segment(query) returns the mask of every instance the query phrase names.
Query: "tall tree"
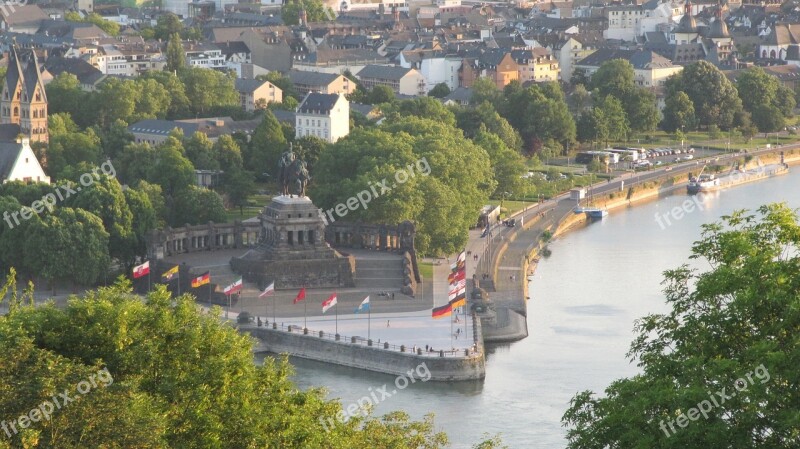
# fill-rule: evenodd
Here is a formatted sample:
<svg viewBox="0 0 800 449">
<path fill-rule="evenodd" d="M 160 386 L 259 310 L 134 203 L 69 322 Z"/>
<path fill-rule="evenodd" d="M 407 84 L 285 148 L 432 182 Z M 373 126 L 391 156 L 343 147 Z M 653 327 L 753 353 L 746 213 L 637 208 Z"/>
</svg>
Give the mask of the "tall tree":
<svg viewBox="0 0 800 449">
<path fill-rule="evenodd" d="M 166 50 L 166 57 L 167 63 L 165 68 L 169 71 L 176 72 L 186 67 L 185 55 L 181 39 L 179 33 L 175 33 L 170 36 Z"/>
<path fill-rule="evenodd" d="M 290 25 L 295 25 L 299 24 L 301 11 L 305 11 L 308 22 L 321 22 L 333 20 L 336 16 L 331 9 L 325 6 L 321 0 L 290 0 L 281 8 L 281 16 L 285 24 Z"/>
<path fill-rule="evenodd" d="M 226 134 L 219 137 L 215 143 L 213 144 L 212 151 L 218 165 L 223 171 L 230 171 L 232 170 L 241 169 L 243 165 L 243 159 L 239 145 L 230 134 Z"/>
<path fill-rule="evenodd" d="M 195 176 L 193 164 L 183 155 L 183 148 L 180 141 L 174 137 L 169 137 L 165 142 L 155 148 L 153 155 L 154 161 L 149 164 L 149 169 L 147 172 L 147 181 L 160 185 L 166 195 L 171 195 L 183 190 L 195 184 Z"/>
<path fill-rule="evenodd" d="M 665 107 L 663 111 L 664 117 L 661 126 L 666 132 L 673 132 L 677 130 L 683 130 L 690 131 L 695 128 L 696 120 L 694 106 L 692 102 L 686 93 L 682 91 L 677 91 L 667 97 Z"/>
<path fill-rule="evenodd" d="M 266 172 L 273 179 L 277 179 L 278 163 L 281 155 L 287 148 L 287 141 L 284 136 L 280 124 L 269 109 L 265 113 L 262 121 L 254 132 L 245 159 L 248 168 L 254 171 L 259 175 Z"/>
<path fill-rule="evenodd" d="M 628 92 L 627 96 L 622 99 L 623 104 L 630 127 L 634 131 L 644 132 L 655 131 L 660 119 L 658 108 L 656 102 L 656 97 L 654 93 L 644 88 L 637 88 L 635 87 Z"/>
<path fill-rule="evenodd" d="M 629 61 L 621 59 L 613 59 L 602 64 L 598 69 L 591 77 L 591 88 L 598 91 L 601 96 L 612 95 L 621 100 L 627 96 L 629 92 L 634 86 L 634 69 L 632 65 Z"/>
<path fill-rule="evenodd" d="M 761 67 L 753 67 L 743 72 L 738 76 L 736 84 L 744 109 L 751 113 L 754 122 L 761 132 L 769 132 L 783 128 L 785 119 L 792 116 L 795 105 L 794 93 L 774 76 L 767 74 Z"/>
<path fill-rule="evenodd" d="M 444 98 L 450 94 L 450 89 L 446 83 L 439 83 L 432 88 L 428 93 L 429 96 L 436 98 Z"/>
<path fill-rule="evenodd" d="M 707 61 L 699 61 L 686 66 L 683 71 L 669 78 L 666 83 L 667 97 L 676 95 L 678 91 L 684 91 L 692 102 L 699 125 L 706 126 L 713 124 L 725 130 L 737 125 L 735 118 L 742 109 L 742 103 L 735 87 L 720 70 Z"/>
<path fill-rule="evenodd" d="M 227 221 L 226 214 L 222 198 L 214 191 L 201 187 L 192 185 L 183 189 L 175 194 L 173 206 L 170 210 L 172 216 L 170 220 L 172 226 L 177 226 L 204 224 L 209 222 L 224 223 Z"/>
<path fill-rule="evenodd" d="M 238 105 L 239 97 L 234 87 L 233 79 L 224 73 L 197 67 L 192 67 L 182 71 L 179 75 L 185 86 L 186 92 L 192 111 L 198 114 L 203 114 L 214 107 L 221 106 Z"/>
<path fill-rule="evenodd" d="M 720 222 L 703 226 L 702 238 L 693 244 L 691 252 L 692 267 L 686 264 L 665 272 L 664 292 L 669 311 L 662 314 L 652 314 L 638 320 L 629 355 L 641 369 L 641 374 L 615 381 L 606 388 L 602 397 L 588 390 L 575 395 L 564 417 L 570 449 L 646 447 L 668 449 L 693 447 L 792 448 L 797 446 L 797 416 L 800 412 L 800 378 L 796 369 L 799 353 L 796 330 L 800 324 L 797 308 L 800 277 L 796 276 L 800 243 L 800 227 L 796 213 L 783 204 L 760 207 L 756 215 L 747 211 L 735 211 Z"/>
</svg>

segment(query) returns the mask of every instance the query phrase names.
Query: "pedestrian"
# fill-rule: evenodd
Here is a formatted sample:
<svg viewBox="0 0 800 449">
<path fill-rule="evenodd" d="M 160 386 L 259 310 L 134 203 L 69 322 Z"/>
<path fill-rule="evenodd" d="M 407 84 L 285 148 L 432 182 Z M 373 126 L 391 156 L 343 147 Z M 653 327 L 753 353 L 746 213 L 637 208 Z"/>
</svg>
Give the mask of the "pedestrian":
<svg viewBox="0 0 800 449">
<path fill-rule="evenodd" d="M 426 352 L 430 351 L 429 350 L 429 345 L 426 345 L 425 348 Z"/>
<path fill-rule="evenodd" d="M 394 291 L 391 295 L 392 300 L 396 299 L 395 298 L 395 294 Z"/>
<path fill-rule="evenodd" d="M 390 320 L 387 320 L 387 328 L 390 327 Z"/>
</svg>

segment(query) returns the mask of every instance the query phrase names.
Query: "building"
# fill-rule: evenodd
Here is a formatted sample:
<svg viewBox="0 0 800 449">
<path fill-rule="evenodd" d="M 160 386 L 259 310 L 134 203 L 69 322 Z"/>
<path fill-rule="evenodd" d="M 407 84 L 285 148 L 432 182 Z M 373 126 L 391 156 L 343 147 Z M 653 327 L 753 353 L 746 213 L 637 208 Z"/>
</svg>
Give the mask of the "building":
<svg viewBox="0 0 800 449">
<path fill-rule="evenodd" d="M 662 87 L 670 76 L 682 71 L 683 67 L 674 64 L 669 60 L 650 50 L 622 50 L 600 49 L 577 63 L 576 68 L 584 69 L 588 77 L 594 74 L 603 63 L 616 59 L 623 59 L 629 61 L 634 69 L 634 83 L 638 86 L 648 88 Z"/>
<path fill-rule="evenodd" d="M 295 124 L 296 138 L 308 136 L 315 136 L 332 143 L 349 134 L 349 123 L 350 117 L 348 100 L 341 94 L 308 93 L 296 111 L 296 120 Z"/>
<path fill-rule="evenodd" d="M 38 31 L 43 21 L 48 20 L 49 16 L 37 5 L 27 5 L 22 2 L 18 4 L 4 1 L 4 5 L 0 9 L 0 30 L 7 32 L 15 32 L 33 34 Z"/>
<path fill-rule="evenodd" d="M 5 183 L 11 181 L 34 182 L 39 182 L 50 183 L 50 179 L 44 172 L 30 145 L 30 141 L 27 137 L 10 141 L 0 141 L 0 182 Z M 14 125 L 1 125 L 5 128 L 11 129 Z"/>
<path fill-rule="evenodd" d="M 391 88 L 395 94 L 404 95 L 426 95 L 427 91 L 425 79 L 423 75 L 415 69 L 396 66 L 367 65 L 356 74 L 364 87 L 370 89 L 376 86 L 386 86 Z"/>
<path fill-rule="evenodd" d="M 559 63 L 552 55 L 549 50 L 541 47 L 537 47 L 529 50 L 512 50 L 511 55 L 518 65 L 519 69 L 519 80 L 521 83 L 530 82 L 538 82 L 557 81 L 559 78 Z"/>
<path fill-rule="evenodd" d="M 257 109 L 266 107 L 270 103 L 281 103 L 283 100 L 283 91 L 270 82 L 261 80 L 236 78 L 235 83 L 235 88 L 239 94 L 240 98 L 240 104 L 245 111 L 251 112 Z"/>
<path fill-rule="evenodd" d="M 12 46 L 9 53 L 8 67 L 2 90 L 2 96 L 0 100 L 0 124 L 14 124 L 19 125 L 21 134 L 29 137 L 32 142 L 48 142 L 48 125 L 47 98 L 36 53 L 32 50 L 22 51 Z"/>
<path fill-rule="evenodd" d="M 474 59 L 467 58 L 463 61 L 459 73 L 461 87 L 471 87 L 477 78 L 482 77 L 486 77 L 491 79 L 499 89 L 502 89 L 511 82 L 519 79 L 519 67 L 516 61 L 512 58 L 511 53 L 505 50 L 495 48 L 491 48 L 483 51 L 478 58 Z"/>
<path fill-rule="evenodd" d="M 576 63 L 587 57 L 596 51 L 595 47 L 586 43 L 579 36 L 571 36 L 563 40 L 559 41 L 553 48 L 553 53 L 559 64 L 560 74 L 559 72 L 560 80 L 567 82 L 571 79 Z"/>
<path fill-rule="evenodd" d="M 177 120 L 148 119 L 139 121 L 128 126 L 128 130 L 134 137 L 135 143 L 147 143 L 153 146 L 159 145 L 165 141 L 175 129 L 180 130 L 184 136 L 189 137 L 198 132 L 205 134 L 211 142 L 216 142 L 221 135 L 231 134 L 235 132 L 240 132 L 246 135 L 252 135 L 257 127 L 261 123 L 261 119 L 235 121 L 230 117 L 214 117 L 210 118 L 204 118 Z"/>
<path fill-rule="evenodd" d="M 349 94 L 354 92 L 356 88 L 356 84 L 343 75 L 329 73 L 292 70 L 287 73 L 288 77 L 292 82 L 296 90 L 301 94 L 306 94 L 310 92 L 314 92 L 326 94 Z"/>
</svg>

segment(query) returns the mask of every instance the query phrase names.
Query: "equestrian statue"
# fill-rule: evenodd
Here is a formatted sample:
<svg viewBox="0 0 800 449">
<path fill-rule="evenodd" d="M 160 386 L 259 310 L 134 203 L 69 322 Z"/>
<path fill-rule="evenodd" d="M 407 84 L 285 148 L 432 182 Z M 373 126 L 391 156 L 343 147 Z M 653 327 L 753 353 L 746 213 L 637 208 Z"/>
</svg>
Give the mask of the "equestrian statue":
<svg viewBox="0 0 800 449">
<path fill-rule="evenodd" d="M 308 183 L 311 179 L 306 163 L 297 157 L 293 151 L 291 142 L 289 149 L 282 154 L 278 164 L 279 172 L 279 185 L 281 189 L 281 194 L 286 195 L 295 194 L 299 196 L 305 196 L 305 190 Z M 290 189 L 293 184 L 295 187 L 295 191 L 291 193 Z"/>
</svg>

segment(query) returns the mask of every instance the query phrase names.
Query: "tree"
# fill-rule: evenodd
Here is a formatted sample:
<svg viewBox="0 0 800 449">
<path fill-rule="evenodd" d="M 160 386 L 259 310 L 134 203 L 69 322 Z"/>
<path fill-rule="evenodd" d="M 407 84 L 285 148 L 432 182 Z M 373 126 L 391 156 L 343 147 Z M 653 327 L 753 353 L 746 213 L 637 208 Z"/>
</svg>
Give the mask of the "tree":
<svg viewBox="0 0 800 449">
<path fill-rule="evenodd" d="M 569 96 L 569 105 L 574 114 L 579 114 L 583 112 L 590 104 L 591 100 L 591 95 L 590 93 L 583 84 L 578 84 L 573 88 L 572 92 Z"/>
<path fill-rule="evenodd" d="M 174 198 L 173 206 L 170 210 L 171 214 L 170 224 L 175 227 L 188 225 L 204 224 L 209 222 L 224 223 L 227 221 L 226 214 L 222 198 L 214 191 L 201 187 L 191 185 L 175 193 Z"/>
<path fill-rule="evenodd" d="M 366 101 L 367 104 L 377 104 L 390 103 L 395 100 L 395 93 L 390 87 L 382 85 L 377 85 L 372 88 L 367 96 Z"/>
<path fill-rule="evenodd" d="M 117 164 L 117 175 L 121 183 L 131 185 L 135 185 L 141 180 L 147 180 L 149 175 L 151 165 L 155 158 L 156 150 L 147 143 L 132 143 L 125 146 L 115 163 Z"/>
<path fill-rule="evenodd" d="M 134 141 L 134 135 L 127 130 L 127 123 L 121 120 L 117 120 L 106 130 L 100 132 L 101 146 L 105 156 L 114 159 L 121 154 L 126 145 Z M 51 129 L 51 137 L 52 135 L 52 127 Z"/>
<path fill-rule="evenodd" d="M 137 78 L 134 82 L 134 88 L 138 93 L 134 102 L 134 115 L 130 120 L 133 122 L 145 119 L 153 119 L 155 118 L 164 119 L 168 113 L 172 100 L 172 95 L 166 88 L 157 81 L 153 79 L 149 79 Z"/>
<path fill-rule="evenodd" d="M 800 232 L 797 214 L 784 205 L 774 204 L 760 207 L 755 215 L 745 211 L 736 211 L 717 223 L 704 225 L 701 240 L 693 244 L 690 259 L 705 263 L 692 263 L 692 267 L 710 267 L 703 271 L 684 265 L 665 272 L 664 291 L 670 310 L 662 314 L 652 314 L 638 320 L 629 355 L 641 369 L 640 375 L 615 381 L 605 389 L 604 398 L 587 391 L 575 395 L 564 417 L 570 449 L 609 447 L 655 447 L 667 449 L 692 447 L 789 448 L 796 446 L 796 417 L 800 410 L 800 392 L 795 360 L 799 357 L 795 330 L 800 324 L 800 316 L 796 313 L 798 278 L 787 273 L 795 273 Z"/>
<path fill-rule="evenodd" d="M 527 88 L 522 88 L 520 84 L 515 81 L 505 87 L 503 94 L 503 100 L 497 111 L 522 135 L 526 150 L 529 154 L 538 149 L 536 142 L 544 142 L 552 139 L 565 145 L 574 140 L 576 136 L 576 128 L 574 120 L 567 107 L 563 93 L 556 83 L 535 84 Z"/>
<path fill-rule="evenodd" d="M 656 95 L 647 89 L 634 87 L 628 93 L 626 97 L 622 99 L 627 118 L 633 131 L 644 132 L 654 131 L 660 120 L 658 108 L 656 104 Z"/>
<path fill-rule="evenodd" d="M 735 86 L 712 64 L 706 61 L 699 61 L 686 66 L 683 71 L 670 77 L 666 83 L 667 97 L 673 96 L 679 91 L 685 92 L 693 104 L 698 124 L 702 126 L 713 124 L 724 130 L 736 125 L 735 120 L 736 115 L 742 110 L 742 104 Z"/>
<path fill-rule="evenodd" d="M 219 136 L 218 141 L 213 144 L 212 151 L 217 163 L 221 170 L 226 171 L 241 169 L 243 165 L 243 160 L 239 144 L 228 134 Z"/>
<path fill-rule="evenodd" d="M 176 15 L 172 13 L 167 13 L 158 16 L 157 23 L 154 29 L 155 33 L 154 34 L 155 39 L 166 41 L 170 39 L 174 34 L 183 32 L 184 26 L 180 18 Z"/>
<path fill-rule="evenodd" d="M 175 72 L 184 68 L 186 64 L 184 51 L 179 33 L 175 33 L 170 36 L 166 50 L 166 58 L 167 62 L 166 66 L 166 70 Z"/>
<path fill-rule="evenodd" d="M 286 25 L 298 25 L 300 20 L 300 12 L 305 10 L 308 22 L 323 22 L 333 20 L 336 15 L 319 0 L 290 0 L 281 8 L 281 17 Z"/>
<path fill-rule="evenodd" d="M 428 93 L 429 96 L 437 98 L 443 98 L 450 94 L 450 90 L 449 86 L 445 83 L 439 83 L 432 88 Z"/>
<path fill-rule="evenodd" d="M 671 132 L 684 129 L 690 131 L 694 129 L 696 121 L 694 106 L 692 102 L 686 93 L 682 91 L 678 91 L 673 94 L 667 96 L 663 113 L 664 117 L 660 126 L 666 131 Z"/>
<path fill-rule="evenodd" d="M 488 102 L 496 107 L 501 102 L 502 93 L 491 79 L 487 77 L 480 77 L 476 79 L 471 87 L 472 91 L 472 95 L 470 99 L 470 104 L 475 105 L 481 104 L 485 102 Z"/>
<path fill-rule="evenodd" d="M 109 78 L 100 84 L 96 93 L 99 116 L 98 123 L 105 128 L 118 119 L 129 123 L 131 118 L 136 110 L 136 102 L 139 95 L 134 82 L 129 80 L 122 80 L 118 78 Z"/>
<path fill-rule="evenodd" d="M 121 186 L 116 179 L 103 175 L 98 178 L 89 186 L 82 186 L 81 194 L 72 196 L 65 201 L 67 206 L 89 212 L 100 218 L 108 237 L 108 253 L 111 258 L 123 262 L 128 262 L 133 239 L 132 228 L 133 216 L 128 206 Z"/>
<path fill-rule="evenodd" d="M 89 101 L 90 97 L 87 93 L 81 90 L 79 81 L 75 75 L 66 72 L 62 72 L 49 83 L 45 87 L 48 103 L 48 112 L 50 115 L 58 113 L 68 113 L 77 124 L 82 127 L 87 127 L 94 123 L 96 119 L 96 113 Z"/>
<path fill-rule="evenodd" d="M 152 161 L 149 165 L 149 170 L 147 170 L 147 181 L 160 185 L 166 195 L 172 195 L 189 187 L 194 186 L 195 180 L 194 168 L 191 162 L 187 158 L 183 156 L 183 148 L 180 141 L 173 137 L 168 137 L 165 142 L 155 148 Z"/>
<path fill-rule="evenodd" d="M 198 114 L 203 114 L 210 109 L 217 106 L 221 106 L 238 105 L 239 97 L 234 87 L 233 79 L 224 73 L 197 67 L 191 67 L 182 71 L 179 75 L 185 86 L 187 99 L 188 97 L 191 111 Z"/>
<path fill-rule="evenodd" d="M 580 142 L 604 142 L 608 141 L 609 134 L 608 125 L 604 116 L 604 112 L 601 108 L 595 107 L 588 111 L 586 111 L 581 115 L 577 125 L 577 137 Z"/>
<path fill-rule="evenodd" d="M 185 141 L 184 147 L 186 156 L 193 165 L 195 169 L 206 170 L 218 170 L 220 166 L 213 148 L 213 144 L 204 133 L 198 131 L 193 134 L 191 138 Z"/>
<path fill-rule="evenodd" d="M 574 86 L 581 85 L 587 86 L 590 85 L 590 79 L 586 72 L 586 70 L 582 68 L 575 68 L 570 78 L 570 84 Z"/>
<path fill-rule="evenodd" d="M 752 114 L 755 123 L 762 132 L 774 131 L 783 128 L 784 119 L 792 116 L 795 105 L 794 93 L 782 84 L 776 77 L 768 74 L 760 67 L 753 67 L 741 73 L 737 80 L 736 86 L 740 96 L 744 109 Z"/>
<path fill-rule="evenodd" d="M 608 134 L 606 139 L 614 141 L 621 141 L 626 140 L 627 136 L 630 131 L 630 127 L 624 110 L 620 101 L 614 97 L 609 95 L 596 102 L 595 107 L 601 110 L 604 121 Z"/>
<path fill-rule="evenodd" d="M 772 105 L 765 104 L 763 105 L 759 105 L 753 113 L 753 124 L 757 127 L 759 131 L 764 133 L 773 132 L 781 130 L 785 127 L 785 120 L 783 115 L 777 107 Z"/>
<path fill-rule="evenodd" d="M 497 185 L 493 195 L 496 196 L 503 192 L 509 192 L 522 193 L 522 175 L 527 171 L 523 157 L 516 151 L 507 147 L 504 143 L 498 136 L 487 131 L 482 127 L 474 140 L 475 143 L 486 151 L 489 156 L 492 169 Z"/>
<path fill-rule="evenodd" d="M 52 136 L 49 145 L 47 152 L 47 168 L 49 172 L 57 176 L 60 176 L 68 164 L 76 164 L 80 162 L 86 162 L 92 164 L 97 164 L 101 161 L 102 153 L 100 138 L 96 135 L 93 129 L 89 128 L 84 132 L 68 132 L 63 134 L 59 133 Z"/>
<path fill-rule="evenodd" d="M 139 189 L 127 188 L 123 192 L 127 206 L 131 213 L 132 218 L 130 231 L 129 246 L 120 258 L 127 267 L 131 266 L 136 257 L 143 257 L 147 255 L 146 239 L 149 232 L 159 227 L 159 218 L 157 212 L 148 195 L 144 190 Z"/>
<path fill-rule="evenodd" d="M 195 117 L 190 112 L 191 105 L 187 96 L 185 86 L 179 77 L 175 74 L 171 72 L 150 70 L 141 75 L 138 80 L 152 79 L 159 83 L 169 93 L 170 101 L 166 117 L 169 119 L 184 118 L 188 116 Z"/>
<path fill-rule="evenodd" d="M 522 147 L 522 142 L 520 137 L 516 130 L 511 126 L 507 120 L 500 116 L 491 103 L 486 101 L 473 107 L 457 107 L 451 108 L 455 113 L 458 128 L 460 128 L 466 137 L 473 139 L 476 137 L 482 126 L 488 131 L 498 136 L 509 148 L 520 151 Z"/>
<path fill-rule="evenodd" d="M 279 157 L 287 148 L 287 141 L 282 131 L 280 124 L 272 112 L 267 110 L 262 121 L 254 132 L 247 153 L 244 158 L 247 163 L 247 167 L 255 171 L 257 175 L 266 173 L 274 179 L 277 179 Z"/>
<path fill-rule="evenodd" d="M 243 207 L 248 205 L 249 196 L 253 194 L 255 190 L 255 185 L 253 181 L 253 173 L 239 169 L 224 172 L 223 181 L 223 187 L 231 207 L 239 207 L 240 211 L 240 215 L 243 215 Z"/>
<path fill-rule="evenodd" d="M 105 32 L 111 36 L 117 36 L 120 31 L 120 26 L 116 23 L 105 19 L 97 13 L 90 13 L 86 18 L 85 22 L 91 23 L 99 27 Z"/>
<path fill-rule="evenodd" d="M 60 206 L 54 213 L 46 215 L 40 219 L 31 220 L 30 225 L 27 229 L 26 240 L 24 246 L 24 263 L 31 273 L 37 273 L 50 282 L 57 281 L 69 281 L 86 286 L 92 285 L 105 274 L 110 262 L 108 254 L 108 234 L 105 230 L 101 219 L 92 213 L 83 210 Z"/>
<path fill-rule="evenodd" d="M 240 334 L 213 314 L 200 311 L 189 294 L 173 299 L 163 286 L 148 294 L 144 301 L 133 295 L 130 281 L 119 280 L 115 285 L 74 298 L 61 309 L 49 304 L 38 307 L 17 306 L 6 316 L 0 317 L 0 390 L 3 394 L 0 409 L 2 416 L 22 416 L 64 390 L 74 392 L 80 381 L 94 380 L 96 387 L 46 420 L 40 420 L 8 440 L 0 440 L 0 445 L 23 447 L 22 438 L 36 442 L 26 447 L 71 449 L 93 447 L 156 449 L 177 448 L 315 447 L 333 449 L 372 448 L 404 448 L 441 449 L 447 446 L 447 436 L 436 431 L 432 416 L 412 422 L 406 413 L 396 412 L 380 417 L 355 415 L 346 422 L 337 422 L 343 411 L 340 402 L 326 399 L 321 389 L 300 389 L 291 382 L 292 368 L 286 358 L 268 359 L 261 366 L 253 362 L 251 338 Z M 1 293 L 16 290 L 14 279 L 9 280 Z M 491 440 L 478 447 L 495 447 Z"/>
<path fill-rule="evenodd" d="M 621 59 L 614 59 L 603 63 L 591 77 L 591 88 L 598 91 L 601 96 L 612 95 L 621 100 L 627 96 L 629 92 L 634 86 L 634 70 L 632 65 L 629 61 Z"/>
<path fill-rule="evenodd" d="M 295 151 L 300 158 L 307 163 L 307 167 L 313 174 L 313 169 L 319 159 L 321 154 L 328 148 L 329 144 L 327 141 L 315 136 L 305 136 L 295 140 Z"/>
<path fill-rule="evenodd" d="M 449 126 L 455 126 L 456 120 L 452 111 L 445 106 L 439 101 L 431 97 L 419 97 L 414 99 L 398 101 L 383 107 L 383 112 L 388 116 L 395 114 L 402 116 L 414 116 L 429 119 L 443 123 Z"/>
</svg>

